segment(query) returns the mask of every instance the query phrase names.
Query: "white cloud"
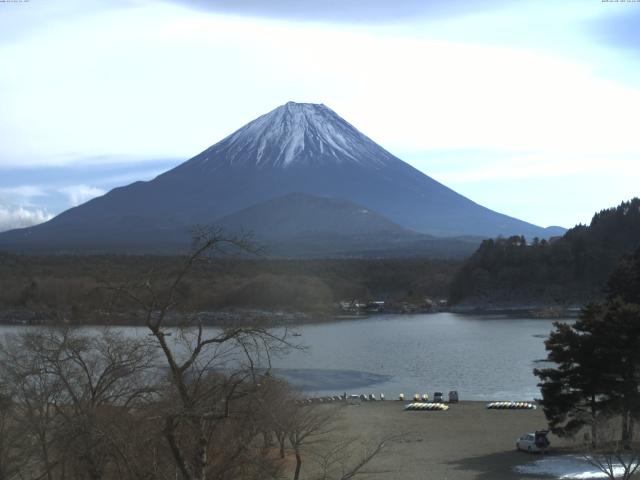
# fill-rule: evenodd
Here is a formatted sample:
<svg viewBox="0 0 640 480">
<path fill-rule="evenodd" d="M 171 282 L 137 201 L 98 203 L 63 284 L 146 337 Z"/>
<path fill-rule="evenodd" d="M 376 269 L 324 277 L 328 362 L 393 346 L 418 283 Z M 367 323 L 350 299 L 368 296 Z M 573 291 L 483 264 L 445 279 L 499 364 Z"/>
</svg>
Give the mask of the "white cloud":
<svg viewBox="0 0 640 480">
<path fill-rule="evenodd" d="M 570 155 L 558 156 L 552 153 L 537 153 L 535 154 L 516 154 L 500 160 L 477 162 L 467 161 L 464 165 L 461 161 L 456 165 L 453 161 L 450 169 L 443 168 L 438 172 L 432 172 L 433 176 L 446 184 L 449 182 L 466 183 L 494 181 L 515 181 L 537 179 L 548 179 L 558 177 L 574 177 L 578 175 L 598 175 L 604 167 L 607 172 L 616 171 L 626 171 L 632 175 L 636 172 L 637 158 L 589 156 L 591 155 L 578 156 Z"/>
<path fill-rule="evenodd" d="M 103 7 L 78 10 L 81 15 L 66 15 L 84 3 L 79 0 L 61 0 L 66 6 L 64 17 L 38 11 L 46 25 L 35 24 L 31 12 L 0 20 L 0 38 L 0 63 L 13 66 L 0 72 L 0 167 L 63 165 L 71 167 L 113 163 L 126 164 L 146 158 L 189 158 L 259 115 L 287 101 L 323 102 L 391 152 L 447 150 L 451 164 L 445 168 L 422 160 L 417 167 L 440 180 L 480 192 L 485 182 L 492 183 L 488 190 L 533 178 L 559 180 L 582 174 L 581 181 L 594 188 L 581 200 L 597 199 L 598 208 L 606 208 L 621 184 L 632 185 L 640 180 L 640 144 L 635 127 L 640 104 L 640 87 L 637 63 L 588 39 L 586 21 L 610 14 L 598 3 L 570 0 L 561 3 L 530 1 L 492 11 L 430 21 L 419 19 L 383 26 L 293 22 L 206 14 L 164 2 L 140 0 L 96 0 Z M 62 189 L 64 184 L 57 181 L 46 204 L 52 211 L 82 202 L 104 192 L 98 188 L 84 185 Z M 543 210 L 549 223 L 573 222 L 551 217 L 566 200 L 563 187 L 545 193 L 549 207 Z M 459 150 L 510 152 L 484 162 L 452 156 Z M 25 192 L 6 192 L 5 203 L 31 206 Z M 64 183 L 96 185 L 108 189 L 105 178 L 72 178 Z M 513 204 L 505 194 L 494 207 L 505 212 Z M 528 218 L 530 211 L 513 211 L 513 215 Z M 522 195 L 535 198 L 535 189 Z"/>
<path fill-rule="evenodd" d="M 19 185 L 21 186 L 9 187 L 4 187 L 0 188 L 0 195 L 4 196 L 19 197 L 25 199 L 29 199 L 33 197 L 45 196 L 47 194 L 43 188 L 39 186 L 33 185 Z"/>
<path fill-rule="evenodd" d="M 43 209 L 30 209 L 20 206 L 0 205 L 0 232 L 17 228 L 22 228 L 32 226 L 50 220 L 54 216 Z"/>
<path fill-rule="evenodd" d="M 106 192 L 102 189 L 86 185 L 75 185 L 63 188 L 60 191 L 68 196 L 71 206 L 77 206 L 89 200 L 98 196 L 104 195 Z"/>
<path fill-rule="evenodd" d="M 81 153 L 188 156 L 219 140 L 249 120 L 288 100 L 324 102 L 390 150 L 422 149 L 495 148 L 529 151 L 533 148 L 555 153 L 614 152 L 640 152 L 634 129 L 636 112 L 640 109 L 640 89 L 619 79 L 598 76 L 601 52 L 582 42 L 581 47 L 596 56 L 590 64 L 580 58 L 568 58 L 553 50 L 538 50 L 502 45 L 459 42 L 460 32 L 443 23 L 438 38 L 429 37 L 427 25 L 422 36 L 391 29 L 349 29 L 327 25 L 280 22 L 198 14 L 182 8 L 155 5 L 68 22 L 63 28 L 48 30 L 21 43 L 0 49 L 0 60 L 16 67 L 0 76 L 4 121 L 0 120 L 0 162 L 61 163 Z M 198 71 L 197 75 L 183 76 L 183 71 Z M 512 17 L 498 17 L 506 25 Z"/>
<path fill-rule="evenodd" d="M 38 197 L 44 197 L 48 195 L 45 189 L 36 185 L 20 185 L 13 187 L 0 187 L 0 207 L 2 204 L 9 205 L 20 205 L 26 207 L 33 208 L 37 207 L 38 202 L 33 200 Z"/>
</svg>

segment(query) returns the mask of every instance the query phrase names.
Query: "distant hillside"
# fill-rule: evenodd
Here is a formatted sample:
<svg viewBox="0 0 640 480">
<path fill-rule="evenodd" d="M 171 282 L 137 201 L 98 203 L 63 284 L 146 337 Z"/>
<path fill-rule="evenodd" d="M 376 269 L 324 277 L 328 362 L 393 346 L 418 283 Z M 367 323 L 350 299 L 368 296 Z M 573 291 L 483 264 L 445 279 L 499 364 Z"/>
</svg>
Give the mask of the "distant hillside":
<svg viewBox="0 0 640 480">
<path fill-rule="evenodd" d="M 373 211 L 348 200 L 321 197 L 302 193 L 292 193 L 241 210 L 217 221 L 215 225 L 230 233 L 250 233 L 254 241 L 265 249 L 265 254 L 269 256 L 296 258 L 386 258 L 393 257 L 404 258 L 411 257 L 461 259 L 470 256 L 482 241 L 482 237 L 467 237 L 441 238 L 415 232 L 402 227 Z"/>
<path fill-rule="evenodd" d="M 603 288 L 607 278 L 622 255 L 636 249 L 640 244 L 640 199 L 635 198 L 618 206 L 595 214 L 589 226 L 579 225 L 567 232 L 562 238 L 549 242 L 544 240 L 527 243 L 522 237 L 501 238 L 483 241 L 480 247 L 468 260 L 452 282 L 449 299 L 453 304 L 486 308 L 551 305 L 575 305 L 603 296 Z"/>
<path fill-rule="evenodd" d="M 379 214 L 353 202 L 347 200 L 327 198 L 301 193 L 293 193 L 248 207 L 218 220 L 214 223 L 229 232 L 245 231 L 249 230 L 259 238 L 279 238 L 308 234 L 316 234 L 340 232 L 344 235 L 373 234 L 384 232 L 416 236 L 416 234 L 387 219 Z"/>
</svg>

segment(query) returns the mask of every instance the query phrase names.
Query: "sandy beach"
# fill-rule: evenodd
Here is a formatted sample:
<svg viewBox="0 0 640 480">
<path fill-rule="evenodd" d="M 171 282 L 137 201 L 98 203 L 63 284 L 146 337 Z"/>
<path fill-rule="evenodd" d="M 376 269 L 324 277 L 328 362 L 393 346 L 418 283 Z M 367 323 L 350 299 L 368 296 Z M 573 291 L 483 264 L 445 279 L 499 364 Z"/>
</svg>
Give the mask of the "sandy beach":
<svg viewBox="0 0 640 480">
<path fill-rule="evenodd" d="M 551 451 L 545 456 L 515 451 L 515 441 L 522 434 L 545 428 L 546 422 L 542 410 L 487 410 L 484 402 L 462 402 L 452 405 L 448 411 L 405 411 L 403 402 L 389 400 L 373 402 L 366 402 L 359 406 L 344 406 L 337 411 L 339 430 L 335 435 L 356 435 L 373 441 L 390 435 L 397 436 L 363 471 L 357 478 L 381 480 L 386 479 L 420 480 L 429 479 L 452 480 L 482 479 L 487 480 L 542 479 L 555 478 L 547 475 L 528 475 L 516 472 L 514 467 L 567 453 L 573 443 L 550 435 Z"/>
</svg>

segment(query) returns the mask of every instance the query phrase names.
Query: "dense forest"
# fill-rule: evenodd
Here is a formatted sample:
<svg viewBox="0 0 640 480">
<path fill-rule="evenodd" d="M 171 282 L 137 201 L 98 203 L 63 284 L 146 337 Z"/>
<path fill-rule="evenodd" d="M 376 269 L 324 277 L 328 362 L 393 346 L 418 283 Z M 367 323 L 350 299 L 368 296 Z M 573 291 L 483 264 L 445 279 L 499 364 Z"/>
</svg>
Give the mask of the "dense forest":
<svg viewBox="0 0 640 480">
<path fill-rule="evenodd" d="M 201 311 L 247 309 L 262 309 L 304 312 L 314 316 L 333 312 L 338 301 L 351 299 L 423 302 L 425 297 L 446 298 L 450 282 L 461 262 L 418 259 L 273 260 L 260 258 L 252 259 L 230 257 L 212 259 L 195 265 L 181 286 L 177 303 L 181 311 Z M 0 255 L 0 319 L 16 318 L 17 312 L 30 313 L 35 311 L 49 319 L 57 316 L 80 323 L 105 321 L 98 313 L 108 311 L 117 312 L 118 322 L 136 322 L 130 315 L 132 306 L 113 299 L 113 288 L 118 285 L 149 282 L 159 289 L 168 288 L 169 281 L 182 266 L 184 258 L 163 256 L 40 256 Z"/>
<path fill-rule="evenodd" d="M 634 250 L 640 245 L 640 199 L 635 198 L 616 207 L 601 211 L 594 216 L 589 226 L 579 225 L 570 230 L 562 237 L 548 241 L 535 239 L 530 242 L 518 236 L 485 240 L 455 276 L 450 289 L 450 303 L 462 306 L 472 306 L 482 308 L 513 308 L 525 306 L 572 306 L 603 297 L 606 279 L 614 269 L 621 256 Z"/>
</svg>

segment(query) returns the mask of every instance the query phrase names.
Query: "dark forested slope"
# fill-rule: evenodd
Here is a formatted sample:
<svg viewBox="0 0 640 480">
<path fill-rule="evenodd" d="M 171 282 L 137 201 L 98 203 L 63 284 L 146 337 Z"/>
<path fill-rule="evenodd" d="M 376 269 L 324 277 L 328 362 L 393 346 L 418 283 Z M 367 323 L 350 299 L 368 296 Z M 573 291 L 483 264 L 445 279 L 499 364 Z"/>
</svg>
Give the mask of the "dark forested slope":
<svg viewBox="0 0 640 480">
<path fill-rule="evenodd" d="M 521 237 L 500 238 L 484 241 L 455 277 L 450 290 L 450 301 L 454 304 L 484 308 L 555 305 L 563 306 L 576 305 L 603 295 L 603 287 L 621 256 L 637 248 L 640 244 L 640 199 L 635 198 L 614 208 L 604 210 L 594 215 L 589 226 L 579 225 L 568 231 L 563 237 L 549 241 L 541 240 L 527 242 Z"/>
</svg>

